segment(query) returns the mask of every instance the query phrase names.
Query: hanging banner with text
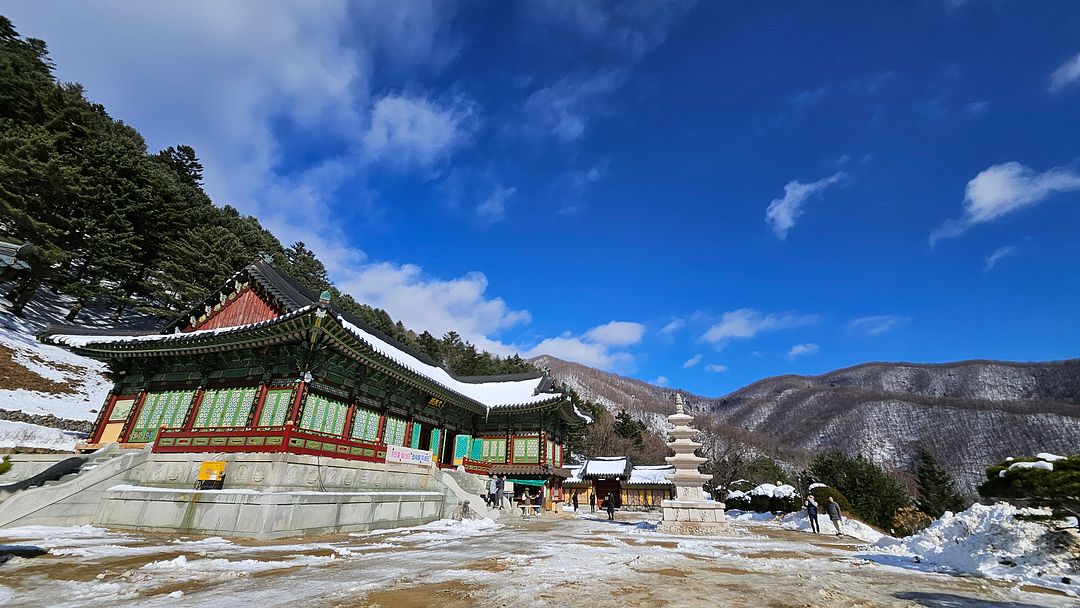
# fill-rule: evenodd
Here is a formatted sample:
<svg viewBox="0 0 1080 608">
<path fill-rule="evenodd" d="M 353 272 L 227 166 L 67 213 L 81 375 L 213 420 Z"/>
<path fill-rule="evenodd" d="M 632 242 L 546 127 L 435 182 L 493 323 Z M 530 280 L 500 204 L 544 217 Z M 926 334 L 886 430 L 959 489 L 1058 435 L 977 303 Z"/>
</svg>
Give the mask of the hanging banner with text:
<svg viewBox="0 0 1080 608">
<path fill-rule="evenodd" d="M 399 446 L 387 445 L 386 462 L 412 464 L 426 466 L 430 466 L 433 461 L 433 455 L 431 451 Z"/>
</svg>

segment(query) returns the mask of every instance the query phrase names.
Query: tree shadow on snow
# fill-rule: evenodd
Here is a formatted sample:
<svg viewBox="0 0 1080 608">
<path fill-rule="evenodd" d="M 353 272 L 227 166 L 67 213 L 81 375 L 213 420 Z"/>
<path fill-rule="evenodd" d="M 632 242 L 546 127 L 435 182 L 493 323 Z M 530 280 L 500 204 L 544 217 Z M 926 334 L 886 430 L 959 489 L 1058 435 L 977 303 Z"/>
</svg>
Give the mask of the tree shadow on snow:
<svg viewBox="0 0 1080 608">
<path fill-rule="evenodd" d="M 907 600 L 928 608 L 1041 608 L 1040 605 L 1024 603 L 1003 601 L 994 601 L 947 593 L 929 592 L 899 592 L 894 594 L 895 598 Z"/>
</svg>

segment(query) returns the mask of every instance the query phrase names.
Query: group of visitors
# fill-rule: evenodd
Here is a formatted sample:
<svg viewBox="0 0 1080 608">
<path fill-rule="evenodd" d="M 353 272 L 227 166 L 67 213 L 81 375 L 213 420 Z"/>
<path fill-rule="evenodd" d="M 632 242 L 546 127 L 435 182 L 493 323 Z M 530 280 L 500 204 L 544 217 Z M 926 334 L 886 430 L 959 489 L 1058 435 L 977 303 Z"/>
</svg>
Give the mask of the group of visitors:
<svg viewBox="0 0 1080 608">
<path fill-rule="evenodd" d="M 487 484 L 487 494 L 484 498 L 488 508 L 502 509 L 505 492 L 505 486 L 506 480 L 505 475 L 500 475 L 496 477 L 493 473 L 489 473 Z"/>
<path fill-rule="evenodd" d="M 612 493 L 608 492 L 602 500 L 595 500 L 590 491 L 588 498 L 591 512 L 595 512 L 599 502 L 599 507 L 607 512 L 608 516 L 608 520 L 614 520 L 615 500 Z M 575 513 L 579 510 L 579 495 L 575 491 L 569 499 Z"/>
<path fill-rule="evenodd" d="M 842 519 L 841 510 L 839 504 L 834 500 L 832 496 L 828 496 L 825 508 L 827 514 L 836 531 L 836 535 L 843 535 L 841 525 Z M 816 533 L 820 533 L 820 528 L 818 519 L 819 507 L 814 496 L 811 493 L 807 498 L 805 505 L 807 515 L 811 525 L 812 532 Z"/>
</svg>

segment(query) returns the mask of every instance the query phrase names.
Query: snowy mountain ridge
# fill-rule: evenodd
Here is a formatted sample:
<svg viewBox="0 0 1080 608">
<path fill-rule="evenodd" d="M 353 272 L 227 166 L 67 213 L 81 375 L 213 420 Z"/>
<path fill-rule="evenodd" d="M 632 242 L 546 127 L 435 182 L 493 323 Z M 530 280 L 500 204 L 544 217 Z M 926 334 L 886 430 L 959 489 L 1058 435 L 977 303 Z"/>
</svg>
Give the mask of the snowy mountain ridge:
<svg viewBox="0 0 1080 608">
<path fill-rule="evenodd" d="M 868 363 L 815 376 L 787 375 L 763 379 L 726 395 L 713 398 L 684 393 L 689 412 L 765 436 L 788 448 L 814 453 L 835 448 L 864 455 L 890 467 L 910 470 L 917 447 L 927 447 L 957 478 L 964 492 L 971 492 L 982 481 L 985 467 L 1006 457 L 1043 451 L 1072 453 L 1080 446 L 1080 359 L 1056 362 L 1020 363 L 994 361 L 969 361 L 942 364 Z M 624 407 L 659 431 L 665 427 L 652 425 L 671 413 L 671 389 L 542 355 L 531 360 L 586 398 L 616 410 Z"/>
</svg>

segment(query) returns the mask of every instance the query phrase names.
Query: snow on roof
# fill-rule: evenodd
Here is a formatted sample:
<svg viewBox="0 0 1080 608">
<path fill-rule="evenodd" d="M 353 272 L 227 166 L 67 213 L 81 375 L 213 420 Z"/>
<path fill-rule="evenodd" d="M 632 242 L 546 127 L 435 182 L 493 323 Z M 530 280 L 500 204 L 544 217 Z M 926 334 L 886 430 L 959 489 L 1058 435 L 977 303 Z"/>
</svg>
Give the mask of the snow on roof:
<svg viewBox="0 0 1080 608">
<path fill-rule="evenodd" d="M 627 458 L 623 457 L 597 457 L 586 462 L 582 475 L 615 477 L 624 475 L 628 466 Z"/>
<path fill-rule="evenodd" d="M 570 476 L 563 481 L 564 484 L 582 483 L 583 481 L 579 475 L 584 467 L 583 465 L 564 465 L 564 468 L 570 472 Z"/>
<path fill-rule="evenodd" d="M 48 341 L 54 344 L 77 348 L 92 344 L 106 344 L 132 342 L 176 341 L 221 334 L 247 329 L 257 325 L 280 321 L 300 315 L 310 310 L 313 306 L 306 306 L 269 321 L 245 325 L 178 333 L 158 334 L 154 333 L 146 334 L 118 334 L 114 335 L 104 334 L 51 334 L 47 336 Z"/>
<path fill-rule="evenodd" d="M 420 376 L 426 377 L 440 385 L 480 404 L 489 409 L 519 405 L 531 405 L 543 403 L 561 397 L 560 393 L 537 392 L 544 377 L 540 376 L 526 379 L 480 382 L 465 382 L 454 377 L 444 368 L 427 363 L 339 316 L 338 320 L 345 329 L 379 353 Z M 48 337 L 54 343 L 76 348 L 94 344 L 122 343 L 127 342 L 184 341 L 200 337 L 227 333 L 248 329 L 260 323 L 247 325 L 169 334 L 117 335 L 97 335 L 55 334 Z M 303 314 L 314 307 L 308 305 L 264 323 L 272 323 Z M 578 412 L 581 416 L 591 422 L 590 418 Z"/>
<path fill-rule="evenodd" d="M 675 471 L 674 466 L 668 465 L 651 465 L 649 466 L 634 466 L 631 471 L 630 478 L 626 483 L 629 485 L 633 484 L 652 485 L 671 485 L 670 477 Z"/>
<path fill-rule="evenodd" d="M 543 377 L 511 381 L 495 381 L 479 383 L 465 382 L 453 377 L 444 368 L 426 363 L 338 316 L 343 326 L 358 338 L 370 345 L 374 350 L 416 373 L 425 376 L 454 391 L 486 406 L 490 409 L 520 404 L 525 405 L 549 401 L 559 395 L 555 393 L 536 393 Z"/>
</svg>

